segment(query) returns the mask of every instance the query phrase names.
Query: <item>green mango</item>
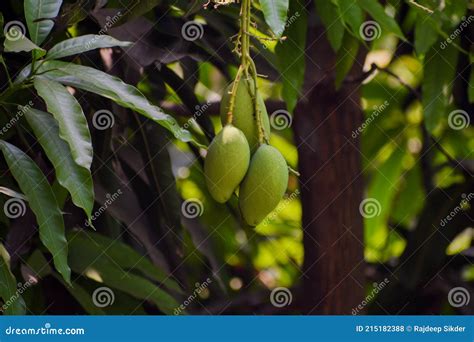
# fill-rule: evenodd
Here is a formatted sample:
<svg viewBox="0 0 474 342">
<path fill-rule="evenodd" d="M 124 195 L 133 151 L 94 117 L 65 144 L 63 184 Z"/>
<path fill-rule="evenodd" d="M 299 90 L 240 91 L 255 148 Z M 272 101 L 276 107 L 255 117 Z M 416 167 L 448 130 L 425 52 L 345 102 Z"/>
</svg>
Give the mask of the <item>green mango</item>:
<svg viewBox="0 0 474 342">
<path fill-rule="evenodd" d="M 249 225 L 254 226 L 258 225 L 268 214 L 274 210 L 282 198 L 287 188 L 288 182 L 288 168 L 285 159 L 277 149 L 271 146 L 263 144 L 259 147 L 253 156 L 250 163 L 249 169 L 240 187 L 239 194 L 239 204 L 240 210 L 244 219 Z"/>
<path fill-rule="evenodd" d="M 232 124 L 244 133 L 248 141 L 252 154 L 258 147 L 258 127 L 254 115 L 254 107 L 251 92 L 254 88 L 252 80 L 241 78 L 237 89 L 235 103 L 234 107 Z M 221 121 L 223 126 L 227 123 L 227 115 L 230 103 L 230 100 L 233 83 L 226 88 L 221 101 L 220 108 Z M 270 133 L 270 124 L 268 114 L 262 97 L 258 92 L 257 99 L 257 104 L 262 117 L 265 135 L 267 139 L 269 139 Z"/>
<path fill-rule="evenodd" d="M 211 195 L 217 202 L 222 203 L 228 201 L 244 177 L 248 169 L 250 160 L 250 151 L 248 143 L 243 132 L 237 128 L 231 125 L 226 125 L 213 140 L 209 146 L 205 160 L 204 169 L 207 187 Z"/>
</svg>

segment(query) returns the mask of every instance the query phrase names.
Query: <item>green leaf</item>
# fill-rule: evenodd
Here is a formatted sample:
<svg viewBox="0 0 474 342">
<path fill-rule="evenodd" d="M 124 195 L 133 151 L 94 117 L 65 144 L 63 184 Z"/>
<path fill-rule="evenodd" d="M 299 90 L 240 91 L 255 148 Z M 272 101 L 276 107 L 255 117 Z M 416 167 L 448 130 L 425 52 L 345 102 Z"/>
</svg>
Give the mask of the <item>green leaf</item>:
<svg viewBox="0 0 474 342">
<path fill-rule="evenodd" d="M 82 53 L 96 49 L 101 48 L 106 48 L 119 46 L 124 47 L 132 45 L 132 42 L 123 42 L 116 39 L 112 37 L 105 35 L 96 35 L 90 34 L 65 40 L 55 45 L 50 49 L 46 55 L 45 59 L 58 59 Z"/>
<path fill-rule="evenodd" d="M 54 271 L 53 271 L 45 257 L 41 251 L 42 250 L 36 249 L 30 256 L 28 259 L 26 263 L 29 269 L 34 273 L 35 277 L 40 278 L 44 278 L 49 275 L 53 274 Z"/>
<path fill-rule="evenodd" d="M 427 15 L 418 13 L 417 16 L 417 20 L 415 24 L 415 42 L 414 40 L 415 49 L 418 55 L 425 55 L 430 48 L 438 39 L 438 29 L 433 25 L 435 25 Z"/>
<path fill-rule="evenodd" d="M 336 89 L 339 89 L 345 77 L 352 67 L 357 58 L 360 42 L 359 44 L 359 40 L 352 36 L 349 32 L 345 32 L 343 42 L 343 46 L 337 53 L 336 76 L 335 81 L 336 85 Z"/>
<path fill-rule="evenodd" d="M 34 86 L 38 93 L 46 103 L 48 110 L 55 118 L 59 125 L 60 137 L 68 143 L 74 160 L 77 164 L 89 170 L 91 166 L 93 157 L 93 151 L 91 137 L 86 118 L 78 101 L 68 91 L 64 86 L 57 82 L 42 78 L 36 77 L 34 80 Z"/>
<path fill-rule="evenodd" d="M 10 30 L 7 36 L 4 41 L 5 52 L 16 52 L 14 53 L 23 52 L 29 52 L 35 50 L 40 51 L 40 56 L 45 54 L 47 52 L 42 49 L 27 38 L 21 33 L 18 27 L 13 26 Z M 8 37 L 14 37 L 19 37 L 14 39 Z"/>
<path fill-rule="evenodd" d="M 404 40 L 406 39 L 398 24 L 395 19 L 388 15 L 385 11 L 384 7 L 380 4 L 378 0 L 358 0 L 359 5 L 366 11 L 367 11 L 372 18 L 380 24 L 382 28 L 388 32 L 392 33 Z"/>
<path fill-rule="evenodd" d="M 148 280 L 134 273 L 117 263 L 116 254 L 109 254 L 109 250 L 98 244 L 85 235 L 77 232 L 71 232 L 68 236 L 70 247 L 70 255 L 69 259 L 72 269 L 76 272 L 101 283 L 127 293 L 136 298 L 153 301 L 165 314 L 172 314 L 174 309 L 179 306 L 175 299 L 166 292 Z M 132 266 L 132 264 L 128 263 L 127 265 Z"/>
<path fill-rule="evenodd" d="M 93 304 L 91 295 L 85 290 L 75 282 L 73 286 L 71 286 L 64 281 L 58 274 L 51 269 L 46 259 L 41 251 L 38 249 L 36 249 L 27 260 L 27 265 L 30 270 L 34 273 L 36 277 L 43 278 L 49 275 L 51 275 L 64 286 L 77 301 L 78 301 L 88 314 L 95 315 L 105 315 L 105 312 Z"/>
<path fill-rule="evenodd" d="M 71 233 L 71 239 L 77 240 L 77 243 L 89 244 L 88 249 L 93 255 L 100 255 L 101 253 L 105 253 L 107 258 L 111 259 L 121 267 L 129 271 L 139 271 L 144 275 L 154 280 L 159 282 L 169 289 L 179 293 L 183 293 L 180 287 L 170 276 L 154 265 L 151 262 L 148 258 L 141 255 L 129 246 L 115 239 L 113 239 L 97 233 L 81 231 Z"/>
<path fill-rule="evenodd" d="M 288 111 L 292 112 L 296 105 L 303 84 L 305 71 L 305 53 L 306 43 L 307 21 L 306 11 L 302 4 L 298 1 L 292 1 L 290 4 L 289 21 L 293 21 L 293 23 L 287 26 L 285 33 L 288 39 L 278 43 L 275 50 L 278 62 L 278 67 L 280 71 L 283 85 L 282 95 L 287 105 Z"/>
<path fill-rule="evenodd" d="M 90 220 L 94 202 L 94 197 L 92 177 L 89 170 L 76 164 L 73 159 L 68 144 L 59 137 L 59 127 L 57 122 L 50 114 L 34 109 L 29 109 L 25 114 L 26 119 L 55 169 L 58 181 L 61 186 L 68 190 L 75 205 L 83 209 Z"/>
<path fill-rule="evenodd" d="M 3 244 L 0 243 L 0 296 L 3 300 L 4 304 L 2 308 L 3 314 L 8 315 L 25 315 L 25 304 L 23 299 L 17 289 L 17 282 L 15 277 L 12 273 L 10 269 L 10 257 L 8 253 Z"/>
<path fill-rule="evenodd" d="M 275 35 L 276 37 L 280 37 L 284 31 L 287 19 L 287 15 L 289 6 L 289 0 L 260 0 L 260 4 L 265 18 L 265 20 Z"/>
<path fill-rule="evenodd" d="M 348 25 L 352 32 L 355 36 L 360 38 L 360 28 L 363 23 L 364 19 L 364 14 L 362 10 L 358 4 L 352 0 L 333 0 L 338 6 L 339 15 L 341 16 L 344 22 Z"/>
<path fill-rule="evenodd" d="M 0 187 L 0 193 L 2 193 L 10 197 L 17 198 L 24 200 L 27 200 L 25 196 L 24 195 L 13 190 L 5 187 Z"/>
<path fill-rule="evenodd" d="M 60 210 L 58 207 L 51 188 L 47 180 L 40 169 L 26 154 L 16 147 L 4 141 L 0 141 L 0 147 L 10 170 L 28 200 L 29 205 L 36 217 L 39 227 L 40 239 L 53 256 L 54 263 L 56 268 L 67 282 L 70 283 L 70 269 L 67 263 L 67 254 L 68 248 L 65 236 L 65 231 L 63 218 Z"/>
<path fill-rule="evenodd" d="M 326 29 L 326 34 L 331 45 L 334 50 L 337 51 L 340 49 L 342 42 L 345 28 L 339 12 L 338 6 L 330 0 L 315 0 L 316 10 Z"/>
<path fill-rule="evenodd" d="M 55 19 L 58 15 L 63 0 L 24 0 L 24 6 L 25 16 L 31 40 L 37 45 L 41 45 L 49 34 L 54 25 L 54 21 L 49 19 Z"/>
<path fill-rule="evenodd" d="M 422 101 L 424 112 L 424 120 L 427 130 L 432 133 L 448 116 L 449 112 L 448 107 L 452 93 L 453 83 L 455 78 L 457 62 L 459 52 L 454 44 L 450 44 L 444 49 L 440 49 L 436 46 L 432 47 L 428 52 L 425 58 L 424 69 L 424 80 L 422 86 Z"/>
<path fill-rule="evenodd" d="M 156 122 L 169 130 L 174 136 L 182 141 L 187 142 L 193 140 L 190 134 L 187 130 L 180 128 L 174 118 L 164 113 L 159 107 L 152 105 L 138 89 L 130 85 L 126 84 L 121 80 L 96 69 L 75 64 L 58 61 L 45 61 L 39 68 L 38 73 L 43 73 L 41 77 L 51 79 L 63 84 L 82 89 L 102 96 L 110 99 L 122 106 L 135 111 Z M 27 66 L 15 81 L 17 83 L 24 79 L 30 72 L 32 66 Z M 301 69 L 300 63 L 297 69 Z"/>
<path fill-rule="evenodd" d="M 391 211 L 391 216 L 390 221 L 397 225 L 401 225 L 406 227 L 410 227 L 410 225 L 423 208 L 424 202 L 426 195 L 421 181 L 422 177 L 421 168 L 419 164 L 416 164 L 413 168 L 407 171 L 404 171 L 400 186 L 400 190 L 394 202 L 394 205 Z M 410 202 L 410 206 L 406 204 Z"/>
<path fill-rule="evenodd" d="M 474 229 L 472 228 L 466 228 L 466 229 L 457 235 L 452 241 L 449 245 L 446 250 L 446 254 L 449 255 L 453 255 L 458 254 L 470 248 L 472 242 L 474 238 Z"/>
<path fill-rule="evenodd" d="M 387 225 L 392 206 L 392 202 L 399 189 L 399 183 L 403 169 L 403 161 L 406 151 L 397 148 L 383 164 L 377 167 L 376 171 L 368 187 L 368 203 L 373 203 L 376 208 L 376 215 L 366 215 L 365 220 L 365 233 L 367 246 L 372 249 L 379 250 L 383 248 L 387 240 L 389 231 Z M 369 212 L 369 208 L 367 205 L 367 212 Z"/>
</svg>

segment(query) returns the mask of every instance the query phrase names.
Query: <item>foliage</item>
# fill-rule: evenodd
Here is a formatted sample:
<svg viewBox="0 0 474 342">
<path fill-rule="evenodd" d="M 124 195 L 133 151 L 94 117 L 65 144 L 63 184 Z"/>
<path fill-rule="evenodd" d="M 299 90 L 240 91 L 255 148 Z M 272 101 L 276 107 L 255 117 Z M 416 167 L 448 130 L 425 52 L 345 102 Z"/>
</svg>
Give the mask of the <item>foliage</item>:
<svg viewBox="0 0 474 342">
<path fill-rule="evenodd" d="M 130 1 L 126 9 L 120 1 L 65 0 L 23 1 L 7 0 L 0 5 L 0 140 L 0 203 L 5 210 L 0 211 L 0 296 L 5 304 L 14 297 L 4 314 L 41 313 L 135 314 L 175 314 L 183 303 L 189 302 L 181 312 L 206 313 L 207 307 L 219 306 L 223 299 L 249 295 L 278 286 L 296 286 L 301 279 L 303 225 L 297 177 L 291 174 L 287 194 L 273 213 L 254 229 L 242 224 L 235 197 L 226 206 L 215 202 L 206 189 L 202 163 L 207 145 L 221 127 L 216 104 L 237 72 L 240 48 L 233 38 L 239 31 L 239 4 L 229 1 Z M 359 81 L 365 122 L 346 138 L 352 143 L 361 138 L 362 171 L 367 182 L 365 196 L 375 204 L 376 216 L 365 212 L 365 260 L 384 276 L 397 268 L 425 225 L 439 227 L 441 218 L 448 216 L 472 191 L 474 132 L 471 125 L 474 75 L 472 45 L 468 36 L 472 30 L 474 9 L 468 0 L 420 0 L 416 1 L 338 0 L 261 0 L 252 2 L 251 54 L 259 72 L 258 87 L 267 102 L 277 101 L 289 124 L 299 100 L 305 101 L 306 59 L 319 60 L 304 49 L 319 42 L 309 35 L 310 28 L 320 22 L 336 58 L 330 71 L 336 88 Z M 473 280 L 471 260 L 459 256 L 472 255 L 472 222 L 460 222 L 446 230 L 446 239 L 425 258 L 458 257 L 451 270 L 456 281 Z M 271 142 L 295 169 L 298 164 L 297 146 L 293 142 L 294 127 L 278 127 L 276 112 L 269 112 L 273 129 Z M 103 286 L 111 290 L 113 300 L 106 306 L 97 305 L 96 290 Z M 347 75 L 366 52 L 361 78 L 354 80 Z M 431 199 L 440 190 L 451 197 L 450 205 Z M 29 282 L 30 277 L 36 281 L 18 296 L 17 284 Z M 51 295 L 60 297 L 65 307 L 51 304 Z M 426 267 L 421 260 L 419 266 L 415 273 L 423 274 Z M 462 207 L 463 212 L 471 209 L 470 199 Z M 240 308 L 229 308 L 229 312 L 239 312 Z M 192 301 L 188 298 L 202 288 Z"/>
</svg>

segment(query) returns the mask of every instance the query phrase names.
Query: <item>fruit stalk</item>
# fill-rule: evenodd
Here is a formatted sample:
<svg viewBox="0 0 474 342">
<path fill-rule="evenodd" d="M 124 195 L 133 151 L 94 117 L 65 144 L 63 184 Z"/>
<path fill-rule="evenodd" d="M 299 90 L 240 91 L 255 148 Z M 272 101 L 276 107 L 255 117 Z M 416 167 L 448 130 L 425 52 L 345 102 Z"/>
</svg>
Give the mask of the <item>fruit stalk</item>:
<svg viewBox="0 0 474 342">
<path fill-rule="evenodd" d="M 266 143 L 268 144 L 267 138 L 265 135 L 263 127 L 263 123 L 262 114 L 258 106 L 257 99 L 257 91 L 258 93 L 257 84 L 257 72 L 255 64 L 251 58 L 250 61 L 250 68 L 254 84 L 254 91 L 253 98 L 254 110 L 256 117 L 255 117 L 257 125 L 258 135 L 258 139 L 259 145 L 263 145 L 261 144 Z"/>
<path fill-rule="evenodd" d="M 250 25 L 250 10 L 251 6 L 250 1 L 252 0 L 243 0 L 241 8 L 240 17 L 240 28 L 238 37 L 238 41 L 240 41 L 241 47 L 241 64 L 237 72 L 233 87 L 232 87 L 230 100 L 229 104 L 229 108 L 227 114 L 227 124 L 231 124 L 233 119 L 233 112 L 235 105 L 235 100 L 237 91 L 237 87 L 241 78 L 243 72 L 247 77 L 248 73 L 248 60 L 250 59 L 249 46 L 249 39 L 248 32 Z"/>
<path fill-rule="evenodd" d="M 232 87 L 230 100 L 229 104 L 229 108 L 227 114 L 227 124 L 231 124 L 233 119 L 233 113 L 235 105 L 235 101 L 237 90 L 238 85 L 240 81 L 244 67 L 241 64 L 237 72 L 235 80 Z"/>
</svg>

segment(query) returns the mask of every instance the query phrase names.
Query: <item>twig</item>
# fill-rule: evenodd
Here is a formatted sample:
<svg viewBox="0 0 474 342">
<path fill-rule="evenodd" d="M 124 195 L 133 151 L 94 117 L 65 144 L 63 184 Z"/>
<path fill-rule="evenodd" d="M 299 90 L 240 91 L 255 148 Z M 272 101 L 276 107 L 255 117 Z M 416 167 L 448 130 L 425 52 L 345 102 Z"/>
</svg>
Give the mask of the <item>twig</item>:
<svg viewBox="0 0 474 342">
<path fill-rule="evenodd" d="M 424 11 L 425 11 L 430 14 L 434 13 L 434 11 L 429 8 L 418 3 L 414 0 L 408 0 L 409 3 L 418 8 Z"/>
<path fill-rule="evenodd" d="M 463 167 L 461 162 L 459 162 L 449 154 L 449 152 L 432 136 L 430 136 L 432 141 L 434 145 L 446 158 L 447 159 L 450 166 L 456 169 L 461 169 L 461 170 L 466 177 L 472 177 L 471 173 Z"/>
</svg>

